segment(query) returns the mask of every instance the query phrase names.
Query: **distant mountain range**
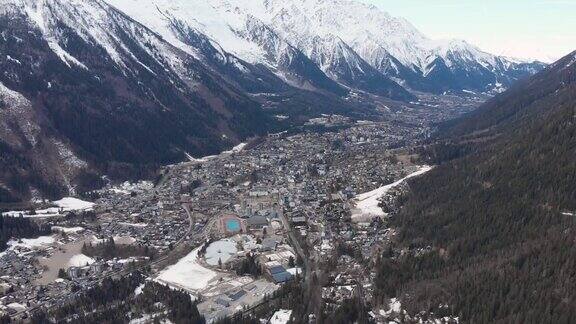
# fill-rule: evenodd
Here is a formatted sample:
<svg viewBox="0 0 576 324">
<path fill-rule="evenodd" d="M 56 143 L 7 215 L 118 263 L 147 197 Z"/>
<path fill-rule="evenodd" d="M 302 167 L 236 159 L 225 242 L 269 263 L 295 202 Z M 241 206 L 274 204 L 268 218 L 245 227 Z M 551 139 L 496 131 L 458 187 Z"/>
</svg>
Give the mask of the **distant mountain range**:
<svg viewBox="0 0 576 324">
<path fill-rule="evenodd" d="M 313 63 L 332 80 L 346 87 L 401 99 L 407 96 L 392 80 L 409 89 L 430 92 L 459 91 L 464 90 L 484 92 L 499 91 L 510 86 L 518 78 L 539 71 L 545 65 L 538 62 L 526 62 L 488 54 L 462 40 L 451 40 L 437 41 L 429 39 L 404 19 L 394 17 L 373 6 L 350 0 L 175 0 L 105 0 L 175 44 L 188 43 L 181 30 L 193 30 L 206 36 L 224 50 L 252 64 L 261 64 L 271 68 L 277 75 L 292 76 L 297 85 L 308 79 L 286 65 L 286 61 L 303 55 L 308 59 L 307 64 Z"/>
<path fill-rule="evenodd" d="M 55 196 L 88 189 L 102 174 L 139 177 L 158 165 L 182 160 L 187 152 L 196 156 L 214 153 L 250 137 L 278 129 L 280 123 L 296 123 L 323 112 L 354 114 L 360 105 L 369 105 L 348 100 L 351 91 L 402 101 L 415 100 L 414 92 L 500 91 L 516 80 L 539 70 L 544 64 L 516 61 L 488 54 L 462 41 L 435 42 L 426 38 L 405 20 L 394 18 L 374 7 L 345 0 L 261 0 L 251 1 L 229 0 L 0 0 L 0 124 L 0 201 L 29 198 L 30 194 Z M 290 115 L 289 121 L 279 121 L 274 115 Z"/>
</svg>

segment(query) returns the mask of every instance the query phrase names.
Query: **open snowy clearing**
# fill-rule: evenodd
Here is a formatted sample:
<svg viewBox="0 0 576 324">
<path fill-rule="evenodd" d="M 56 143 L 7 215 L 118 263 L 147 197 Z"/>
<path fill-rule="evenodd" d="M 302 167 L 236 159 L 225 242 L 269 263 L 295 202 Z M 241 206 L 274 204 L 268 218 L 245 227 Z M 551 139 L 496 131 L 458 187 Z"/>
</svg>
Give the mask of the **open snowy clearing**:
<svg viewBox="0 0 576 324">
<path fill-rule="evenodd" d="M 91 202 L 84 201 L 76 198 L 70 197 L 66 197 L 62 199 L 57 201 L 52 202 L 55 204 L 55 205 L 66 210 L 91 210 L 94 206 L 95 204 Z"/>
<path fill-rule="evenodd" d="M 379 199 L 387 193 L 391 189 L 401 184 L 408 179 L 421 175 L 431 170 L 433 168 L 429 166 L 422 166 L 418 170 L 395 182 L 365 193 L 357 195 L 355 198 L 356 205 L 354 209 L 352 209 L 352 221 L 362 221 L 365 219 L 370 219 L 374 217 L 381 217 L 387 215 L 379 206 Z"/>
<path fill-rule="evenodd" d="M 8 247 L 5 251 L 0 253 L 0 258 L 5 255 L 8 251 L 12 251 L 18 248 L 25 248 L 30 250 L 49 247 L 55 242 L 54 236 L 40 236 L 40 237 L 32 239 L 11 240 L 7 242 Z"/>
<path fill-rule="evenodd" d="M 40 237 L 32 239 L 22 239 L 18 241 L 16 240 L 12 240 L 7 243 L 8 246 L 12 248 L 19 247 L 24 247 L 30 249 L 45 247 L 49 246 L 55 242 L 55 240 L 53 236 L 40 236 Z"/>
<path fill-rule="evenodd" d="M 76 198 L 70 197 L 66 197 L 51 203 L 57 207 L 52 207 L 40 210 L 36 210 L 34 214 L 31 214 L 30 211 L 12 211 L 6 212 L 1 215 L 5 216 L 18 217 L 21 215 L 24 217 L 50 217 L 61 216 L 63 212 L 74 211 L 87 211 L 92 210 L 95 204 L 91 202 L 84 201 Z"/>
<path fill-rule="evenodd" d="M 207 287 L 210 281 L 216 277 L 217 273 L 204 267 L 198 263 L 198 253 L 201 247 L 198 247 L 176 263 L 162 271 L 156 279 L 158 281 L 177 288 L 180 288 L 196 292 Z"/>
<path fill-rule="evenodd" d="M 95 261 L 94 259 L 87 256 L 83 254 L 79 254 L 74 256 L 69 260 L 68 265 L 70 267 L 82 267 L 94 263 Z"/>
<path fill-rule="evenodd" d="M 56 226 L 52 226 L 51 228 L 52 232 L 56 232 L 70 234 L 77 234 L 83 232 L 85 229 L 82 227 L 68 227 Z"/>
<path fill-rule="evenodd" d="M 230 150 L 224 151 L 218 155 L 211 155 L 199 158 L 195 158 L 189 154 L 185 153 L 186 156 L 189 160 L 191 162 L 201 163 L 206 162 L 221 156 L 226 156 L 231 154 L 240 152 L 244 149 L 247 144 L 248 143 L 240 143 L 234 147 Z"/>
</svg>

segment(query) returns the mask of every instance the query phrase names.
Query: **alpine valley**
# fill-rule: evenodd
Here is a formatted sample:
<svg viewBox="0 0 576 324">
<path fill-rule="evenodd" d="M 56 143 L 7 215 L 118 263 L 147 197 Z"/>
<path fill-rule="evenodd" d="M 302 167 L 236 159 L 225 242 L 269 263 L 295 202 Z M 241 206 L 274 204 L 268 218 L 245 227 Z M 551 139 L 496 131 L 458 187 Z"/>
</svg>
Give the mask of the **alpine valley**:
<svg viewBox="0 0 576 324">
<path fill-rule="evenodd" d="M 507 51 L 545 56 L 541 48 L 560 57 L 571 44 L 567 1 L 540 1 L 535 13 L 534 1 L 465 1 L 465 8 L 487 9 L 463 12 L 460 0 L 454 13 L 435 1 L 333 0 L 0 0 L 0 324 L 114 323 L 125 324 L 344 324 L 575 323 L 576 309 L 576 50 L 551 64 L 492 55 L 461 39 L 431 40 L 410 23 L 366 2 L 387 4 L 423 23 L 423 18 L 448 24 L 448 33 L 483 39 L 492 29 L 516 48 L 498 47 L 496 38 L 489 45 Z M 503 20 L 487 22 L 488 12 Z M 413 15 L 414 5 L 425 15 Z M 534 34 L 519 35 L 534 26 Z M 533 14 L 543 18 L 531 25 Z"/>
<path fill-rule="evenodd" d="M 378 110 L 397 110 L 413 107 L 423 96 L 434 95 L 466 96 L 472 93 L 486 97 L 501 92 L 523 77 L 536 73 L 545 67 L 544 63 L 523 61 L 489 54 L 462 40 L 431 40 L 402 18 L 394 17 L 376 7 L 347 0 L 0 0 L 0 201 L 17 201 L 41 197 L 53 198 L 93 189 L 102 183 L 101 175 L 122 179 L 136 179 L 150 176 L 158 166 L 185 160 L 187 156 L 202 156 L 222 151 L 250 138 L 291 128 L 323 114 L 337 114 L 362 119 L 378 118 Z"/>
</svg>

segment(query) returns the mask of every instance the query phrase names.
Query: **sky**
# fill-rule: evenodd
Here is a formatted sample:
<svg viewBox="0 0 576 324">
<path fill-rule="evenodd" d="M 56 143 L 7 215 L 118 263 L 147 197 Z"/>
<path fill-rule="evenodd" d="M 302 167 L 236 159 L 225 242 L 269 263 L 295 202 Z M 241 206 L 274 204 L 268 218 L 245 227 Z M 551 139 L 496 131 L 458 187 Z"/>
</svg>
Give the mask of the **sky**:
<svg viewBox="0 0 576 324">
<path fill-rule="evenodd" d="M 576 50 L 576 0 L 361 0 L 375 5 L 394 16 L 404 17 L 426 35 L 433 39 L 454 38 L 463 39 L 491 53 L 501 55 L 525 59 L 536 59 L 547 62 L 552 62 L 571 52 Z"/>
</svg>

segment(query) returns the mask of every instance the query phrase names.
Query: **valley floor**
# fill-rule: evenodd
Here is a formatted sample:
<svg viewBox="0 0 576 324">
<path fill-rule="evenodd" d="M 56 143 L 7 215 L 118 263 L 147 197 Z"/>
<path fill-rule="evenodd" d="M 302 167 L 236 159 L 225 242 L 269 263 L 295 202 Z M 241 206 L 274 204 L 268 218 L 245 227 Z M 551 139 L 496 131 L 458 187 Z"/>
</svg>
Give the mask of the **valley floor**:
<svg viewBox="0 0 576 324">
<path fill-rule="evenodd" d="M 142 271 L 152 280 L 189 293 L 206 319 L 210 321 L 240 313 L 248 314 L 269 306 L 286 292 L 286 282 L 297 282 L 304 291 L 304 301 L 274 315 L 275 321 L 288 316 L 297 322 L 307 317 L 323 318 L 333 316 L 341 306 L 360 295 L 374 320 L 393 319 L 397 312 L 372 301 L 375 261 L 388 246 L 395 231 L 386 224 L 398 207 L 397 200 L 407 188 L 406 180 L 430 170 L 412 150 L 432 131 L 426 123 L 409 124 L 401 120 L 384 122 L 356 121 L 340 116 L 328 116 L 315 120 L 297 132 L 275 134 L 218 155 L 166 167 L 157 186 L 144 182 L 111 186 L 93 193 L 94 205 L 61 206 L 47 217 L 38 217 L 38 221 L 57 228 L 81 228 L 79 231 L 56 231 L 48 245 L 11 249 L 1 255 L 0 282 L 9 291 L 0 301 L 0 311 L 20 319 L 40 310 L 57 317 L 54 310 L 73 303 L 75 297 L 99 285 L 103 280 Z M 88 261 L 84 264 L 70 263 L 71 258 Z M 134 319 L 152 314 L 133 314 Z M 33 284 L 23 285 L 29 279 Z M 271 312 L 261 316 L 272 317 Z"/>
</svg>

